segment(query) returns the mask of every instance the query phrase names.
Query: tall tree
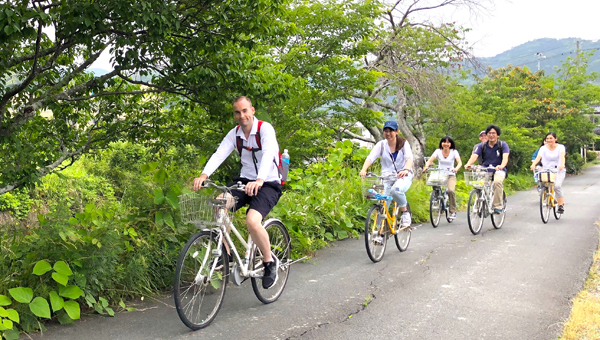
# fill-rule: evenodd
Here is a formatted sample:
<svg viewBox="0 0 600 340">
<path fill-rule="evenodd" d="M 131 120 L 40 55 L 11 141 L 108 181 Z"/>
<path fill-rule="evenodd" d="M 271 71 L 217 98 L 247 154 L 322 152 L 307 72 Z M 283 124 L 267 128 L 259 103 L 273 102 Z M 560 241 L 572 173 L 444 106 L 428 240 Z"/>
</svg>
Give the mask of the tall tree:
<svg viewBox="0 0 600 340">
<path fill-rule="evenodd" d="M 0 4 L 0 164 L 0 194 L 8 191 L 70 164 L 82 154 L 106 143 L 133 134 L 136 139 L 145 135 L 141 132 L 155 126 L 162 112 L 159 106 L 153 105 L 147 94 L 172 93 L 210 108 L 225 95 L 241 93 L 249 89 L 256 93 L 267 93 L 271 96 L 285 96 L 285 87 L 280 82 L 288 79 L 253 52 L 263 43 L 273 47 L 284 41 L 291 28 L 278 19 L 285 9 L 286 0 L 200 0 L 142 0 L 133 2 L 117 0 L 86 1 L 82 0 L 11 0 Z M 105 52 L 111 52 L 113 69 L 102 75 L 90 74 L 89 67 Z"/>
<path fill-rule="evenodd" d="M 482 2 L 467 0 L 413 1 L 408 2 L 400 0 L 394 3 L 386 12 L 384 17 L 386 24 L 385 29 L 378 37 L 378 44 L 372 52 L 372 57 L 365 58 L 365 68 L 379 72 L 381 76 L 373 90 L 349 93 L 349 101 L 362 108 L 398 121 L 401 134 L 409 140 L 415 156 L 415 168 L 421 168 L 424 163 L 424 150 L 427 136 L 423 126 L 431 119 L 424 115 L 424 108 L 433 113 L 432 109 L 444 103 L 450 82 L 446 78 L 445 71 L 459 63 L 464 63 L 472 58 L 463 39 L 464 29 L 452 23 L 436 24 L 427 20 L 419 20 L 418 15 L 424 11 L 429 11 L 452 6 L 462 6 L 478 11 L 483 9 Z M 362 122 L 374 137 L 370 141 L 374 142 L 382 138 L 380 123 L 376 126 L 370 122 Z"/>
</svg>

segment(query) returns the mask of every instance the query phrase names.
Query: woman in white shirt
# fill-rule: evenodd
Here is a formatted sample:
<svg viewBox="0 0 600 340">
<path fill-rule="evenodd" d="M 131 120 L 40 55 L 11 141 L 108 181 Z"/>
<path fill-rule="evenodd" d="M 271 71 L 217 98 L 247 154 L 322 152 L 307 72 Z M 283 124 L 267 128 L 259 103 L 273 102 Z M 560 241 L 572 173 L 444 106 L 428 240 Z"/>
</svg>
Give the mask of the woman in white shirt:
<svg viewBox="0 0 600 340">
<path fill-rule="evenodd" d="M 546 144 L 540 148 L 536 159 L 532 162 L 531 169 L 534 170 L 536 165 L 541 161 L 544 169 L 558 170 L 555 180 L 555 192 L 559 207 L 558 208 L 558 213 L 563 214 L 564 212 L 564 197 L 562 189 L 562 184 L 566 176 L 565 158 L 566 150 L 563 144 L 557 144 L 557 135 L 553 132 L 549 132 L 545 137 Z"/>
<path fill-rule="evenodd" d="M 455 189 L 457 180 L 455 175 L 462 166 L 462 162 L 459 154 L 456 149 L 455 142 L 450 136 L 446 136 L 441 139 L 438 147 L 431 156 L 424 166 L 424 170 L 428 169 L 436 158 L 438 159 L 439 168 L 441 168 L 449 171 L 449 177 L 447 183 L 447 189 L 449 200 L 449 210 L 450 214 L 449 218 L 454 219 L 456 218 L 456 198 Z M 455 160 L 457 165 L 454 167 Z"/>
<path fill-rule="evenodd" d="M 413 162 L 413 156 L 409 142 L 398 135 L 398 125 L 396 121 L 386 121 L 383 128 L 384 140 L 378 142 L 373 148 L 365 161 L 360 174 L 363 179 L 366 175 L 366 172 L 370 165 L 381 156 L 382 176 L 396 175 L 397 180 L 385 183 L 385 193 L 392 196 L 402 212 L 401 219 L 401 227 L 411 226 L 411 217 L 407 210 L 407 200 L 405 195 L 412 183 L 413 174 L 412 170 Z"/>
</svg>

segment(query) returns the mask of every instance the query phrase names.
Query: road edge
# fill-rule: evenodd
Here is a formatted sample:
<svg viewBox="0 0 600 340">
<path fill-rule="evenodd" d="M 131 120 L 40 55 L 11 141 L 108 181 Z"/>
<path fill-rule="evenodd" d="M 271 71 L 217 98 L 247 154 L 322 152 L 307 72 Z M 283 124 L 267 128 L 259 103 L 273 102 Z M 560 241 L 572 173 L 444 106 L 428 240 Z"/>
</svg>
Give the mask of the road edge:
<svg viewBox="0 0 600 340">
<path fill-rule="evenodd" d="M 591 266 L 583 288 L 572 300 L 572 308 L 568 319 L 565 321 L 563 329 L 558 339 L 563 340 L 592 339 L 600 339 L 600 242 L 593 258 Z M 597 230 L 600 235 L 600 222 L 596 222 Z"/>
</svg>

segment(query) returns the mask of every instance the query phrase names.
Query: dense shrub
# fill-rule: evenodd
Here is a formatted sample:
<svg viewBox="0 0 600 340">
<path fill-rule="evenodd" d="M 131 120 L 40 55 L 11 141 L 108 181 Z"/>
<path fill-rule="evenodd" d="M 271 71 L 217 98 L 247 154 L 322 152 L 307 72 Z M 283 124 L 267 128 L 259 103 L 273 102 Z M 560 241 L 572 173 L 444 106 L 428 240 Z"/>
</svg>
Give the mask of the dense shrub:
<svg viewBox="0 0 600 340">
<path fill-rule="evenodd" d="M 598 155 L 595 151 L 589 150 L 587 150 L 586 156 L 586 160 L 587 162 L 591 162 L 595 161 L 598 157 Z"/>
</svg>

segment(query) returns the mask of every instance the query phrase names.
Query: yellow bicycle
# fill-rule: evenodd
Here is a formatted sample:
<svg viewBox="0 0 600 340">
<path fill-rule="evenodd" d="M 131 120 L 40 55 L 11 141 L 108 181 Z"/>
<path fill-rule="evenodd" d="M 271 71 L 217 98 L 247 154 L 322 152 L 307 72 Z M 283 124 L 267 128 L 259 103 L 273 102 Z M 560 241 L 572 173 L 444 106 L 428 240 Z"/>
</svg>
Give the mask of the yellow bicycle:
<svg viewBox="0 0 600 340">
<path fill-rule="evenodd" d="M 537 172 L 536 173 L 542 186 L 542 189 L 540 193 L 540 208 L 541 218 L 544 223 L 548 223 L 550 214 L 550 210 L 552 208 L 555 219 L 559 220 L 562 214 L 558 212 L 558 202 L 555 196 L 555 181 L 556 173 L 548 169 Z"/>
<path fill-rule="evenodd" d="M 391 177 L 378 176 L 369 172 L 363 182 L 363 193 L 366 198 L 370 200 L 376 201 L 370 208 L 367 213 L 365 224 L 365 244 L 368 256 L 374 262 L 379 262 L 383 257 L 386 247 L 388 238 L 392 235 L 394 235 L 397 248 L 401 252 L 407 250 L 411 237 L 412 230 L 410 226 L 401 226 L 398 214 L 399 208 L 396 203 L 391 197 L 384 194 L 384 183 L 389 181 L 391 186 L 397 178 L 395 176 Z M 410 214 L 410 205 L 407 205 L 407 209 Z M 392 201 L 391 206 L 388 207 L 388 201 Z"/>
</svg>

